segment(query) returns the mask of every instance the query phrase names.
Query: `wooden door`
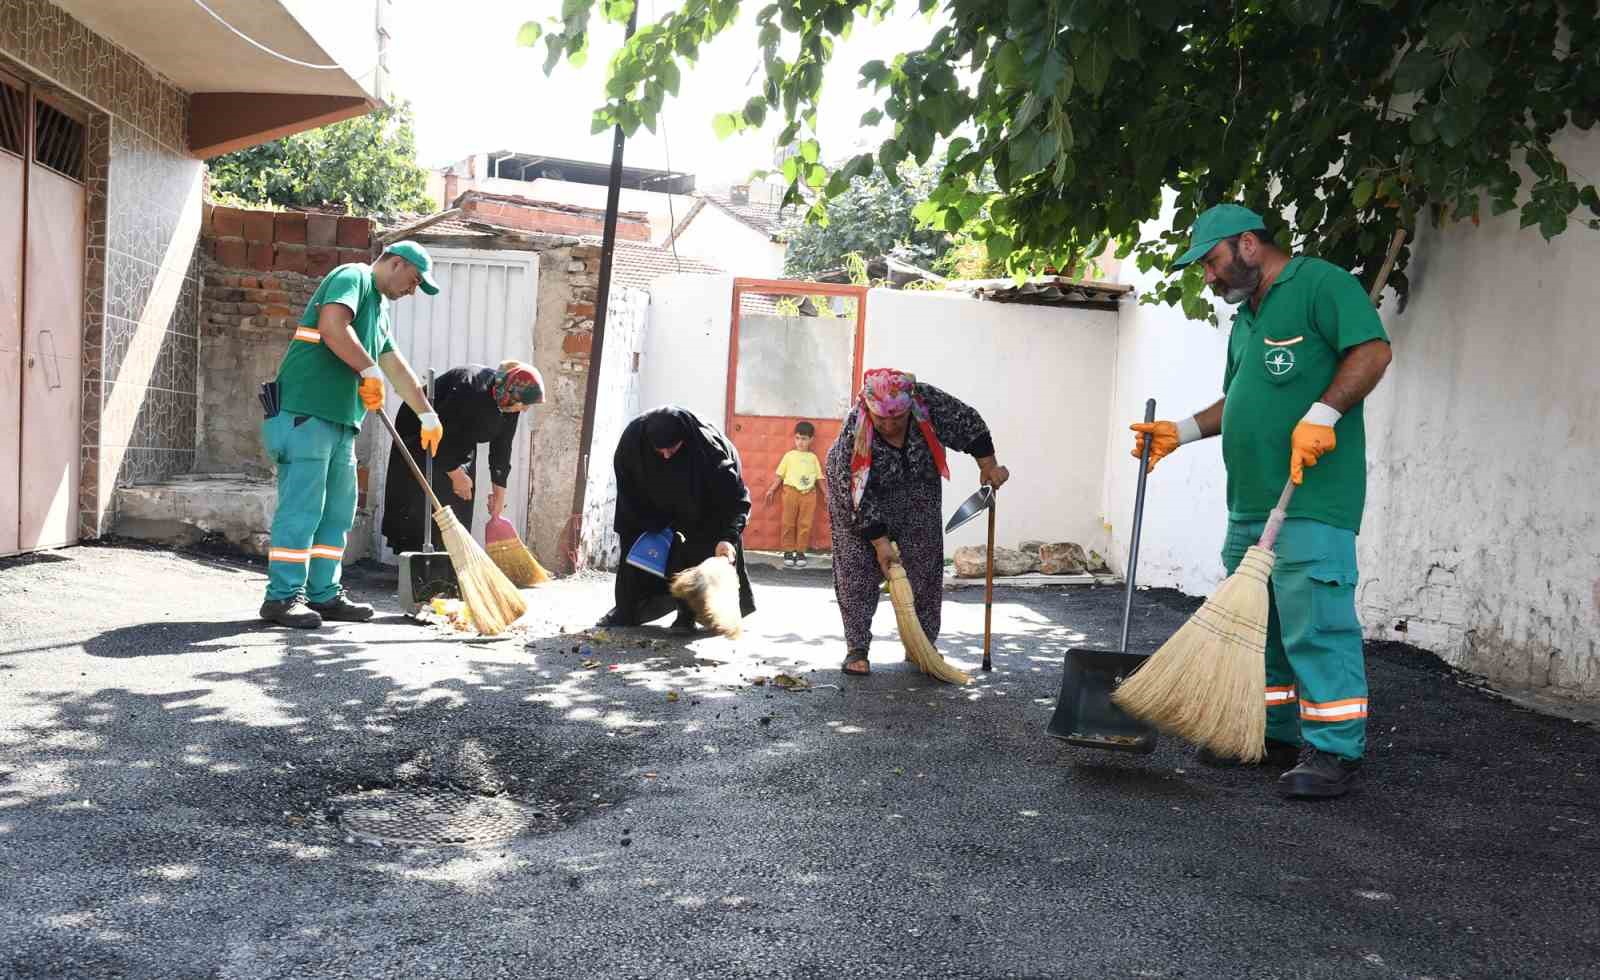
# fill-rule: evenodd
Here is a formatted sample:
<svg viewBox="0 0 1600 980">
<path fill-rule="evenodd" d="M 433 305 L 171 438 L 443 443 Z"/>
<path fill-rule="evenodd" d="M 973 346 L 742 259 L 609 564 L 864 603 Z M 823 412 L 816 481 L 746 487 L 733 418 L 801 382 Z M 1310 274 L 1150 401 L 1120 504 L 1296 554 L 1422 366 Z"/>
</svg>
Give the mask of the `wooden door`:
<svg viewBox="0 0 1600 980">
<path fill-rule="evenodd" d="M 734 285 L 726 429 L 739 453 L 754 507 L 742 543 L 751 550 L 779 550 L 781 530 L 781 503 L 766 504 L 763 496 L 772 483 L 777 465 L 793 445 L 793 429 L 800 420 L 810 421 L 817 431 L 811 449 L 824 465 L 860 382 L 867 290 L 863 287 L 784 281 L 736 279 Z M 831 551 L 830 525 L 825 504 L 819 500 L 809 551 Z M 833 315 L 789 315 L 772 297 L 814 298 L 809 306 L 828 305 Z"/>
</svg>

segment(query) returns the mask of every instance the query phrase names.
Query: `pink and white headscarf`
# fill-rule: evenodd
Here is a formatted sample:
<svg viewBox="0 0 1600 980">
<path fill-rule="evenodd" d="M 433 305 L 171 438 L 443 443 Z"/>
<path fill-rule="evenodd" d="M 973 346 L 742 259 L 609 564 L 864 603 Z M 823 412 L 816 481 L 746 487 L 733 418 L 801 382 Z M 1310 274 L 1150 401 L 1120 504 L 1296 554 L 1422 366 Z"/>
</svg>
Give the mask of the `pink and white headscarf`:
<svg viewBox="0 0 1600 980">
<path fill-rule="evenodd" d="M 890 369 L 874 369 L 866 372 L 856 410 L 856 429 L 851 462 L 851 485 L 853 506 L 859 507 L 870 473 L 875 432 L 872 417 L 896 418 L 910 412 L 921 429 L 937 470 L 944 479 L 951 479 L 945 451 L 933 428 L 927 407 L 915 393 L 916 380 L 913 374 Z"/>
</svg>

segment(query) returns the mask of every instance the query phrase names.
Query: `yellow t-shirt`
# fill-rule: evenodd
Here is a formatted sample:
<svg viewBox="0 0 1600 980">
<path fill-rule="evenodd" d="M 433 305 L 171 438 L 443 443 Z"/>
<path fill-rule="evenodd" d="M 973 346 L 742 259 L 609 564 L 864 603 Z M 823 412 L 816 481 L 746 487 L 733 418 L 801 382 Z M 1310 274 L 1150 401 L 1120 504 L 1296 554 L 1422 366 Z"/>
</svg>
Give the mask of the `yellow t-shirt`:
<svg viewBox="0 0 1600 980">
<path fill-rule="evenodd" d="M 784 480 L 784 485 L 805 493 L 813 491 L 821 474 L 820 464 L 816 455 L 810 451 L 791 450 L 782 458 L 775 474 Z"/>
</svg>

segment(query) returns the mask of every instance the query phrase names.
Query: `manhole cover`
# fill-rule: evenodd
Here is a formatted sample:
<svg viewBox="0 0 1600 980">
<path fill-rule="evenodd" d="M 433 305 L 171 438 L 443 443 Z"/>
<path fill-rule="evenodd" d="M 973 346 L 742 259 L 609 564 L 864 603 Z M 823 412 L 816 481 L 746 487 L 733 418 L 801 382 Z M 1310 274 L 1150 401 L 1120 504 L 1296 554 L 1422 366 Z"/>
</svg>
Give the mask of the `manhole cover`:
<svg viewBox="0 0 1600 980">
<path fill-rule="evenodd" d="M 439 790 L 377 790 L 341 797 L 332 801 L 341 827 L 348 833 L 359 838 L 397 844 L 470 846 L 502 842 L 526 834 L 542 814 L 514 801 Z"/>
</svg>

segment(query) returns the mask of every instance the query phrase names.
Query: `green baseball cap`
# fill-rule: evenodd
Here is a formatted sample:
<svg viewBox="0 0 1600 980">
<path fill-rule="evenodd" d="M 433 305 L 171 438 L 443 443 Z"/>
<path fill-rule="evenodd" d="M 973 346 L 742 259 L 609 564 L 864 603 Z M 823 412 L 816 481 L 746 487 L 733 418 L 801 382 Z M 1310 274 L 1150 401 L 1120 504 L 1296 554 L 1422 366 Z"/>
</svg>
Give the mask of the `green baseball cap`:
<svg viewBox="0 0 1600 980">
<path fill-rule="evenodd" d="M 1250 231 L 1265 231 L 1266 227 L 1261 216 L 1245 207 L 1234 204 L 1219 204 L 1205 211 L 1194 222 L 1191 233 L 1190 248 L 1173 263 L 1173 269 L 1184 267 L 1202 258 L 1218 243 L 1230 237 Z"/>
<path fill-rule="evenodd" d="M 427 251 L 417 242 L 405 240 L 390 244 L 384 251 L 385 256 L 391 254 L 400 256 L 418 269 L 421 274 L 420 287 L 424 293 L 431 296 L 439 293 L 439 287 L 431 275 L 432 261 Z"/>
</svg>

